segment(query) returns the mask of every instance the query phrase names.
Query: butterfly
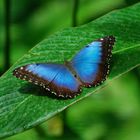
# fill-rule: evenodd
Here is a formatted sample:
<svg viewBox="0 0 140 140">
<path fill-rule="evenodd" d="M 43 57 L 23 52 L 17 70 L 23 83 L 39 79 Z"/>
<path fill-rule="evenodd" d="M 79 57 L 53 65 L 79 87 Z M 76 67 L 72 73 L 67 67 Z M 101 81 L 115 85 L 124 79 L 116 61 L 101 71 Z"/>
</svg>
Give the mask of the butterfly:
<svg viewBox="0 0 140 140">
<path fill-rule="evenodd" d="M 20 79 L 25 80 L 34 84 L 41 86 L 51 93 L 56 95 L 58 97 L 69 98 L 73 98 L 78 95 L 82 92 L 82 87 L 94 87 L 99 85 L 105 81 L 108 74 L 109 74 L 110 60 L 112 53 L 113 46 L 115 42 L 115 37 L 111 36 L 106 36 L 106 37 L 98 39 L 94 41 L 87 45 L 82 49 L 73 57 L 71 61 L 65 61 L 64 64 L 44 63 L 30 64 L 16 68 L 13 72 L 13 75 Z"/>
</svg>

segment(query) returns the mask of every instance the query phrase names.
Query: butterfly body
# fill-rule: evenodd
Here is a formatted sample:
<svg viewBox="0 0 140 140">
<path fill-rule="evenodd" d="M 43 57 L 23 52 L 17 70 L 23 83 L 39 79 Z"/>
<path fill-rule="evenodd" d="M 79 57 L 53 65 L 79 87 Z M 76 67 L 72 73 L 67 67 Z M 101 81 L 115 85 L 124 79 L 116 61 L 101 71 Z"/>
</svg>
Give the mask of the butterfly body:
<svg viewBox="0 0 140 140">
<path fill-rule="evenodd" d="M 56 95 L 57 96 L 67 98 L 72 98 L 78 95 L 82 91 L 82 87 L 87 87 L 96 86 L 103 82 L 106 78 L 109 72 L 109 65 L 111 54 L 112 48 L 116 39 L 112 36 L 108 36 L 94 41 L 86 46 L 75 55 L 71 61 L 67 61 L 63 64 L 44 63 L 36 64 L 31 64 L 27 65 L 17 68 L 13 71 L 13 73 L 17 78 L 25 80 L 41 86 L 50 92 Z"/>
</svg>

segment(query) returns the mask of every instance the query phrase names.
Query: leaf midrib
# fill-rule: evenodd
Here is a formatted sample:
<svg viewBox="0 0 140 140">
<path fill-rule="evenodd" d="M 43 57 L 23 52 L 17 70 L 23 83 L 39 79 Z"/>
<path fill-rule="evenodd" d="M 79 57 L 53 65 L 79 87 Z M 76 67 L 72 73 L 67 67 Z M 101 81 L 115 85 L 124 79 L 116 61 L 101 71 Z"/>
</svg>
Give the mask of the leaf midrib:
<svg viewBox="0 0 140 140">
<path fill-rule="evenodd" d="M 140 47 L 140 44 L 138 44 L 136 45 L 122 49 L 111 52 L 114 54 L 118 54 L 117 53 L 121 52 L 125 51 L 124 52 L 128 50 L 133 49 L 139 47 Z"/>
</svg>

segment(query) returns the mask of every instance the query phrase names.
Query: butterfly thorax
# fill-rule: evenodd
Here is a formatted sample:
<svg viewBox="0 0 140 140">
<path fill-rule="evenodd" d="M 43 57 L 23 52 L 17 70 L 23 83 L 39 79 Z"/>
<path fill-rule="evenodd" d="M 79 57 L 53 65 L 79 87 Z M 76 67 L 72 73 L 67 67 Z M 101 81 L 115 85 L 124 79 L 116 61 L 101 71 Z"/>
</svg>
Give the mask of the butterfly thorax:
<svg viewBox="0 0 140 140">
<path fill-rule="evenodd" d="M 70 70 L 72 74 L 79 82 L 83 83 L 82 82 L 80 78 L 72 66 L 71 62 L 67 61 L 64 62 L 64 63 L 67 67 L 69 70 L 69 72 Z"/>
<path fill-rule="evenodd" d="M 66 65 L 67 67 L 72 73 L 72 74 L 76 75 L 76 73 L 71 65 L 71 62 L 67 61 L 65 61 L 64 63 L 65 67 Z"/>
<path fill-rule="evenodd" d="M 75 77 L 77 77 L 77 73 L 76 72 L 73 68 L 71 64 L 72 63 L 68 61 L 64 61 L 66 62 L 64 63 L 67 67 L 72 73 L 74 76 Z"/>
</svg>

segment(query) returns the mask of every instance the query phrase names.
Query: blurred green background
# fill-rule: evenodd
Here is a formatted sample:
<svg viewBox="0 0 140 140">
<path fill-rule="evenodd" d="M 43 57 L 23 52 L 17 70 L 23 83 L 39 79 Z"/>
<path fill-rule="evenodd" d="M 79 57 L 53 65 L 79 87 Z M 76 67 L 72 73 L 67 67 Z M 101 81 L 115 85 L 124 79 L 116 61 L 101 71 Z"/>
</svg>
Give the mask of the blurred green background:
<svg viewBox="0 0 140 140">
<path fill-rule="evenodd" d="M 121 77 L 115 80 L 111 83 L 99 93 L 97 93 L 83 100 L 64 111 L 60 114 L 48 121 L 32 129 L 17 135 L 3 139 L 6 140 L 33 140 L 59 139 L 94 140 L 136 140 L 140 139 L 140 99 L 139 95 L 140 91 L 140 69 L 137 68 Z M 134 4 L 140 1 L 138 0 L 43 0 L 37 1 L 39 0 L 25 0 L 21 1 L 17 0 L 1 0 L 0 5 L 0 74 L 4 73 L 8 67 L 5 63 L 9 61 L 10 65 L 14 63 L 36 44 L 48 36 L 59 30 L 61 30 L 64 28 L 74 26 L 78 26 L 89 22 L 113 10 L 123 8 Z M 7 26 L 10 26 L 9 32 L 10 36 L 9 46 L 10 46 L 9 52 L 7 52 L 6 47 L 7 47 L 6 42 L 7 42 L 6 35 L 6 26 L 5 22 L 6 16 L 6 7 L 9 6 L 10 11 L 9 15 L 10 21 Z M 9 59 L 10 60 L 5 60 L 8 53 Z"/>
</svg>

